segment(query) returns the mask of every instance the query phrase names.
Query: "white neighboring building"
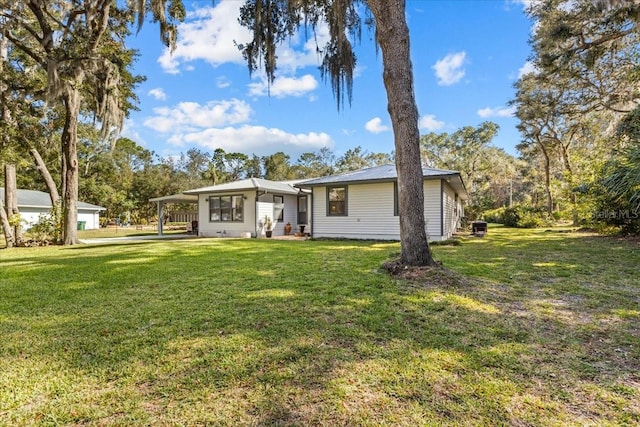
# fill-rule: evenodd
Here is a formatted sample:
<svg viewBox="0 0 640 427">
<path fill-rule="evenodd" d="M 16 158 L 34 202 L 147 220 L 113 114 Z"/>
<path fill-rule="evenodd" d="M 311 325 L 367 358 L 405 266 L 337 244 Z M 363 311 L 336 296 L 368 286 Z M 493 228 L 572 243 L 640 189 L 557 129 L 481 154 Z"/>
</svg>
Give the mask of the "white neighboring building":
<svg viewBox="0 0 640 427">
<path fill-rule="evenodd" d="M 50 213 L 52 206 L 49 194 L 44 192 L 32 190 L 17 189 L 17 197 L 18 207 L 24 228 L 28 229 L 33 225 L 37 223 L 41 215 L 45 215 Z M 100 227 L 99 218 L 99 212 L 107 210 L 102 207 L 78 201 L 78 222 L 85 222 L 84 229 L 97 229 Z M 0 188 L 0 196 L 4 202 L 4 188 Z"/>
</svg>

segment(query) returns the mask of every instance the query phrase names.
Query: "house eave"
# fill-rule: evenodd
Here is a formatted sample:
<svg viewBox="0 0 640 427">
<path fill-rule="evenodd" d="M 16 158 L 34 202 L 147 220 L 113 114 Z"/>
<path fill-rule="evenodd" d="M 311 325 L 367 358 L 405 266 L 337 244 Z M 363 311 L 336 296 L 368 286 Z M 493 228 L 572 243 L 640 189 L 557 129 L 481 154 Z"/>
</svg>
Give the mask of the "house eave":
<svg viewBox="0 0 640 427">
<path fill-rule="evenodd" d="M 338 180 L 330 182 L 325 182 L 313 183 L 307 184 L 303 182 L 295 185 L 295 187 L 300 188 L 305 188 L 322 187 L 347 184 L 370 184 L 375 183 L 394 182 L 398 181 L 396 177 L 390 177 L 388 178 L 371 179 L 361 180 Z M 424 176 L 422 181 L 445 179 L 458 176 L 460 175 L 457 173 L 452 173 L 448 174 L 444 174 Z"/>
</svg>

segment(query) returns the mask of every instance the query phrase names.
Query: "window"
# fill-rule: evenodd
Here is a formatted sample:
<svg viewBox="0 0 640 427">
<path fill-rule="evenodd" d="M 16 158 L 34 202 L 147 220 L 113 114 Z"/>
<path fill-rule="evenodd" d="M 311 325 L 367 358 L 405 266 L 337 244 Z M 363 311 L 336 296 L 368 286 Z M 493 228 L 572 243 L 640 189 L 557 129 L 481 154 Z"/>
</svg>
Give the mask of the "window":
<svg viewBox="0 0 640 427">
<path fill-rule="evenodd" d="M 244 197 L 241 195 L 234 195 L 232 196 L 210 196 L 209 198 L 210 222 L 243 222 L 243 205 Z"/>
<path fill-rule="evenodd" d="M 393 183 L 394 197 L 394 216 L 399 216 L 399 209 L 398 190 L 398 186 L 397 181 Z"/>
<path fill-rule="evenodd" d="M 284 196 L 278 195 L 274 195 L 273 197 L 274 205 L 274 209 L 276 213 L 280 207 L 281 207 L 279 215 L 277 218 L 277 222 L 283 222 L 284 220 L 283 216 L 284 210 Z"/>
<path fill-rule="evenodd" d="M 347 216 L 347 187 L 328 187 L 327 190 L 328 205 L 327 214 L 329 216 Z"/>
<path fill-rule="evenodd" d="M 297 224 L 307 224 L 307 197 L 306 195 L 304 196 L 298 196 L 297 202 L 298 206 L 297 211 Z"/>
</svg>

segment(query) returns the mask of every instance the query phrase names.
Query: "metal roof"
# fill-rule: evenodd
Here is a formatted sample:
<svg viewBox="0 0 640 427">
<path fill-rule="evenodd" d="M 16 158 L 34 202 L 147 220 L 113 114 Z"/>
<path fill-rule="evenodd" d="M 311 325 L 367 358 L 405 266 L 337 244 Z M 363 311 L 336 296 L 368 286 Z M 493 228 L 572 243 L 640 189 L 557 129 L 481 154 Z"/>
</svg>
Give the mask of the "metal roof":
<svg viewBox="0 0 640 427">
<path fill-rule="evenodd" d="M 307 187 L 324 186 L 333 184 L 366 183 L 390 181 L 397 181 L 397 173 L 395 165 L 382 165 L 351 172 L 323 177 L 309 180 L 296 184 L 297 187 Z M 424 179 L 445 179 L 463 199 L 467 199 L 467 192 L 459 172 L 455 171 L 432 168 L 423 168 L 422 170 Z"/>
<path fill-rule="evenodd" d="M 155 202 L 176 203 L 198 203 L 198 195 L 182 194 L 175 194 L 173 195 L 165 196 L 153 198 L 149 199 L 150 202 Z"/>
<path fill-rule="evenodd" d="M 297 194 L 301 191 L 288 182 L 279 182 L 256 178 L 249 178 L 243 180 L 237 181 L 185 191 L 184 194 L 222 193 L 252 190 L 261 191 L 265 191 L 270 193 L 287 194 Z"/>
<path fill-rule="evenodd" d="M 17 189 L 17 195 L 18 209 L 27 208 L 38 208 L 51 209 L 52 206 L 49 194 L 41 191 L 21 189 Z M 106 208 L 99 206 L 79 201 L 77 204 L 78 209 L 100 211 L 106 210 Z M 0 196 L 4 203 L 4 188 L 0 187 Z"/>
</svg>

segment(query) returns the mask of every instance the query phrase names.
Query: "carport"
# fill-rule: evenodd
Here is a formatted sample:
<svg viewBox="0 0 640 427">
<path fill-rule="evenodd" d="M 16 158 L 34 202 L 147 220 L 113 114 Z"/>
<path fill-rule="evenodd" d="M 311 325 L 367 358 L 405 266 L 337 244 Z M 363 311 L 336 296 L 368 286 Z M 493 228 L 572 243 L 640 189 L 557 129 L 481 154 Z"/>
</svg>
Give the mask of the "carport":
<svg viewBox="0 0 640 427">
<path fill-rule="evenodd" d="M 163 235 L 164 212 L 164 205 L 169 203 L 180 204 L 198 204 L 198 195 L 177 194 L 165 196 L 149 199 L 150 202 L 157 202 L 158 218 L 158 235 L 161 236 Z"/>
</svg>

